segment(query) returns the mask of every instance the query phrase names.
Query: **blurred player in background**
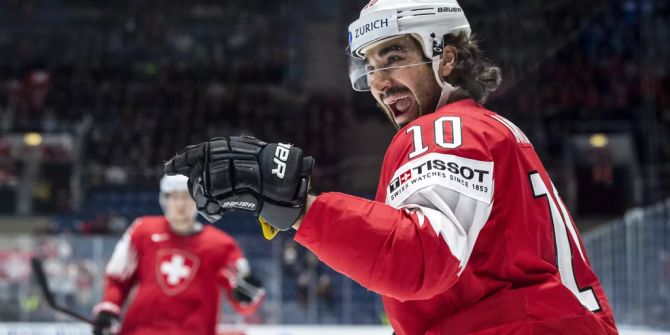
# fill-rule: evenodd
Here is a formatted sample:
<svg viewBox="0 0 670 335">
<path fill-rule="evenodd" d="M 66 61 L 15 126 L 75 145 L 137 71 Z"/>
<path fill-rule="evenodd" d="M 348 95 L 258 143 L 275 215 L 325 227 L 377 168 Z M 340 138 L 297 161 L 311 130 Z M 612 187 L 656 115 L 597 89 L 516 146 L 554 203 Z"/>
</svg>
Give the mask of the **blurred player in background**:
<svg viewBox="0 0 670 335">
<path fill-rule="evenodd" d="M 527 136 L 511 122 L 481 105 L 501 83 L 500 69 L 488 63 L 472 37 L 468 21 L 456 0 L 372 0 L 349 29 L 350 77 L 354 90 L 369 91 L 398 131 L 385 155 L 375 202 L 341 193 L 306 195 L 313 161 L 292 145 L 266 143 L 250 137 L 219 138 L 185 149 L 166 164 L 166 172 L 189 175 L 193 184 L 192 193 L 200 211 L 213 220 L 232 207 L 257 212 L 267 237 L 291 227 L 298 229 L 295 239 L 334 269 L 356 280 L 363 286 L 382 295 L 389 321 L 398 335 L 439 334 L 616 334 L 614 317 L 602 287 L 591 268 L 578 231 Z"/>
<path fill-rule="evenodd" d="M 233 237 L 211 226 L 204 226 L 196 221 L 196 207 L 188 192 L 187 178 L 182 176 L 164 176 L 160 182 L 160 203 L 165 216 L 150 216 L 138 218 L 128 229 L 117 244 L 106 269 L 106 279 L 103 301 L 95 307 L 96 322 L 93 334 L 100 334 L 148 335 L 157 334 L 196 334 L 211 335 L 215 334 L 220 302 L 220 289 L 224 288 L 229 301 L 236 311 L 243 314 L 253 313 L 264 299 L 264 290 L 258 281 L 251 275 L 249 265 Z M 137 291 L 124 317 L 119 330 L 118 323 L 123 305 L 131 290 L 136 285 Z"/>
</svg>

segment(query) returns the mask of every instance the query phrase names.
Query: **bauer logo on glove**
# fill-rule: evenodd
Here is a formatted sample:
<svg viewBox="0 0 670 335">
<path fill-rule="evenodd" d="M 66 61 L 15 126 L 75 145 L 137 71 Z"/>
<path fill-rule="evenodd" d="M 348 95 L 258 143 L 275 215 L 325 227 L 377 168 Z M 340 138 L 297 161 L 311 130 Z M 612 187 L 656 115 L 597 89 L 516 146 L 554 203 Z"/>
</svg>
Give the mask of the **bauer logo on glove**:
<svg viewBox="0 0 670 335">
<path fill-rule="evenodd" d="M 286 162 L 288 158 L 290 151 L 291 144 L 286 144 L 278 143 L 275 151 L 275 155 L 274 162 L 277 166 L 272 170 L 272 174 L 276 175 L 278 178 L 283 179 L 285 175 L 286 166 Z"/>
<path fill-rule="evenodd" d="M 203 143 L 186 147 L 165 164 L 165 174 L 182 174 L 189 177 L 189 189 L 201 214 L 211 222 L 218 220 L 225 212 L 235 209 L 239 209 L 253 212 L 275 228 L 282 231 L 290 228 L 304 211 L 310 175 L 315 161 L 312 157 L 304 156 L 301 149 L 287 144 L 273 143 L 269 144 L 252 137 L 238 137 L 215 138 Z"/>
</svg>

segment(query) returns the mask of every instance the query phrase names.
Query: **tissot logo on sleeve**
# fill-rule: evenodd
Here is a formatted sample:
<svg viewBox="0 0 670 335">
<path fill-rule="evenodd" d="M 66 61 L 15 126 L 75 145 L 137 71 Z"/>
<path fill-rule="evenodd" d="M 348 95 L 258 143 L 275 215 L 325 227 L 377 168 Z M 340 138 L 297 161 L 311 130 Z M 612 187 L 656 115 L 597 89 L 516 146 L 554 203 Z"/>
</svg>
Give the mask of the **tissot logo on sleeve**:
<svg viewBox="0 0 670 335">
<path fill-rule="evenodd" d="M 483 202 L 490 203 L 493 189 L 493 162 L 481 161 L 458 156 L 438 153 L 430 153 L 417 159 L 412 160 L 400 167 L 396 172 L 388 185 L 387 202 L 393 206 L 399 205 L 414 192 L 424 187 L 435 185 L 446 187 Z"/>
<path fill-rule="evenodd" d="M 155 233 L 151 235 L 151 240 L 156 243 L 169 240 L 169 234 L 163 233 L 164 234 Z"/>
<path fill-rule="evenodd" d="M 390 184 L 389 187 L 389 191 L 392 192 L 394 191 L 403 184 L 410 180 L 412 177 L 412 170 L 407 170 L 398 177 L 393 180 Z"/>
</svg>

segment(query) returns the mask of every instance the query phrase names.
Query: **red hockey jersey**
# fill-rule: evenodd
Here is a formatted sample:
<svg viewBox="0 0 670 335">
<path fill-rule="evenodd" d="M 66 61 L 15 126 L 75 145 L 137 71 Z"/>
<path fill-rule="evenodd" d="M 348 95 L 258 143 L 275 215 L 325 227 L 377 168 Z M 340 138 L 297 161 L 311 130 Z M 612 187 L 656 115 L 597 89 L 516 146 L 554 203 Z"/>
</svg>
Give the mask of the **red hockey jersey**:
<svg viewBox="0 0 670 335">
<path fill-rule="evenodd" d="M 617 334 L 612 312 L 602 287 L 592 270 L 576 227 L 527 137 L 514 124 L 469 99 L 442 106 L 437 112 L 419 118 L 401 129 L 392 141 L 384 159 L 376 202 L 337 193 L 320 194 L 307 212 L 295 238 L 330 266 L 351 277 L 365 287 L 382 295 L 388 318 L 398 335 L 437 334 Z"/>
<path fill-rule="evenodd" d="M 244 314 L 253 312 L 261 301 L 243 306 L 229 297 L 238 271 L 248 271 L 248 264 L 235 240 L 224 232 L 207 225 L 198 234 L 183 236 L 173 233 L 165 216 L 141 217 L 135 221 L 117 244 L 106 269 L 106 280 L 103 302 L 96 307 L 96 311 L 108 310 L 118 314 L 132 287 L 137 284 L 137 291 L 123 319 L 120 334 L 126 335 L 215 334 L 219 308 L 221 287 L 225 290 L 231 303 L 236 310 Z"/>
</svg>

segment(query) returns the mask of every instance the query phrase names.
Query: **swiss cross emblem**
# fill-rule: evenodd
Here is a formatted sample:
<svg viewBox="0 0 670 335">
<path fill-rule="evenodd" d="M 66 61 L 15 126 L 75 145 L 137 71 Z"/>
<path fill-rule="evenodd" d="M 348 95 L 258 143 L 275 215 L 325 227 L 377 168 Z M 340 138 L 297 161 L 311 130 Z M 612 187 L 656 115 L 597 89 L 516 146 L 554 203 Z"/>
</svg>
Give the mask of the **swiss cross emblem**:
<svg viewBox="0 0 670 335">
<path fill-rule="evenodd" d="M 156 269 L 156 273 L 159 285 L 166 295 L 172 296 L 181 292 L 187 287 L 197 272 L 199 265 L 199 261 L 198 257 L 187 252 L 177 249 L 162 249 L 157 252 Z"/>
<path fill-rule="evenodd" d="M 401 183 L 405 183 L 406 182 L 410 179 L 411 179 L 412 175 L 411 170 L 407 170 L 407 171 L 403 173 L 400 175 L 400 179 Z"/>
</svg>

